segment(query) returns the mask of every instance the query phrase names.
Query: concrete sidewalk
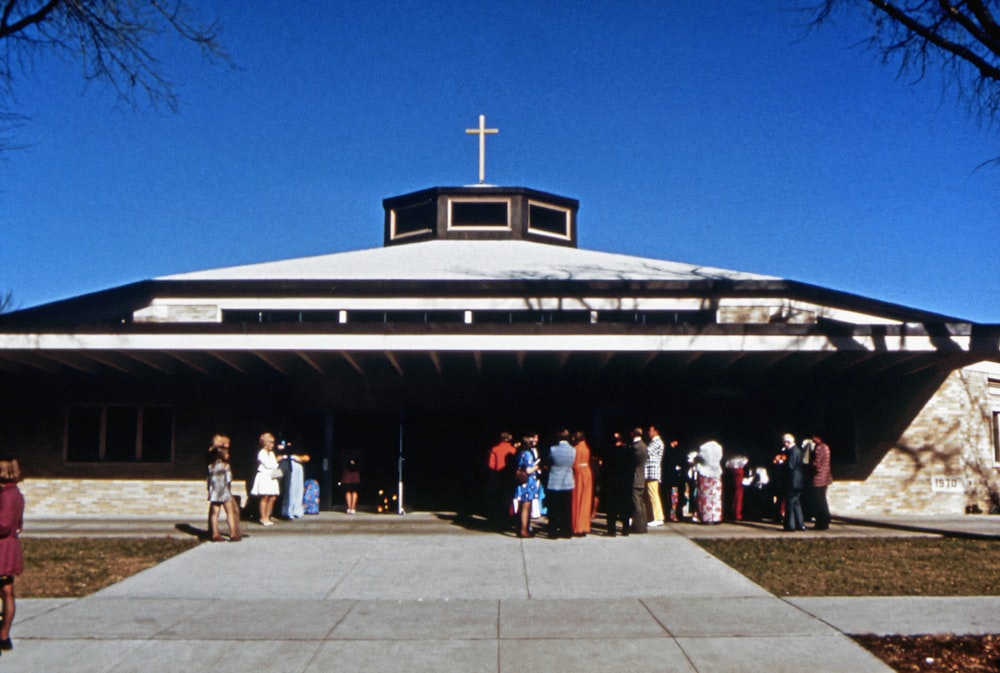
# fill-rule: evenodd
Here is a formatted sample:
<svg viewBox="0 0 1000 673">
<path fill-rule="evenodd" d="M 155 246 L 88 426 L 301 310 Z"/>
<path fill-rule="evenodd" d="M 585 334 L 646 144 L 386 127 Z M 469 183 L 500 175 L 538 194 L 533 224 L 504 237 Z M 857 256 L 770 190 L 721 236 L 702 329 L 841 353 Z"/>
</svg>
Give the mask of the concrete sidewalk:
<svg viewBox="0 0 1000 673">
<path fill-rule="evenodd" d="M 716 536 L 772 533 L 746 525 L 666 526 L 643 536 L 565 540 L 523 539 L 476 531 L 476 523 L 422 513 L 403 517 L 325 513 L 302 522 L 282 522 L 270 529 L 246 524 L 250 536 L 242 542 L 203 545 L 89 597 L 77 600 L 21 600 L 13 632 L 15 650 L 3 654 L 0 664 L 22 673 L 67 671 L 306 672 L 335 670 L 420 672 L 519 671 L 797 672 L 803 670 L 859 673 L 891 670 L 848 638 L 862 618 L 874 624 L 905 621 L 906 629 L 943 626 L 959 631 L 988 615 L 1000 615 L 997 599 L 778 599 L 705 552 L 686 537 L 711 533 Z M 176 534 L 199 527 L 200 522 L 141 521 L 99 522 L 28 520 L 26 530 L 36 534 Z M 868 528 L 851 523 L 833 534 L 868 534 Z M 976 623 L 976 627 L 997 633 L 1000 624 Z"/>
</svg>

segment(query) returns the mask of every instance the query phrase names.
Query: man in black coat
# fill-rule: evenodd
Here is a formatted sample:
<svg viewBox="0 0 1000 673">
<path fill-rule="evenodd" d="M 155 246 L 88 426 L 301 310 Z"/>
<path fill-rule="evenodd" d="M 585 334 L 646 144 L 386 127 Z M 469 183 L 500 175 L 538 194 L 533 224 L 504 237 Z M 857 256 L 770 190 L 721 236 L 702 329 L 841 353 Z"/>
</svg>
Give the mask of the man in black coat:
<svg viewBox="0 0 1000 673">
<path fill-rule="evenodd" d="M 803 491 L 806 485 L 805 472 L 801 448 L 797 444 L 793 435 L 786 433 L 783 437 L 784 451 L 786 456 L 785 465 L 787 482 L 786 499 L 786 511 L 784 525 L 784 530 L 789 531 L 805 530 L 801 499 Z"/>
<path fill-rule="evenodd" d="M 647 526 L 648 518 L 646 510 L 645 499 L 646 484 L 645 467 L 648 460 L 648 449 L 646 444 L 643 440 L 643 432 L 641 428 L 635 428 L 632 432 L 632 469 L 633 477 L 632 481 L 631 496 L 633 509 L 631 528 L 632 532 L 640 534 L 647 533 Z"/>
<path fill-rule="evenodd" d="M 621 433 L 613 433 L 612 445 L 603 452 L 601 474 L 603 479 L 602 496 L 606 514 L 607 526 L 606 536 L 614 537 L 617 533 L 618 521 L 622 523 L 622 536 L 629 535 L 629 520 L 632 514 L 632 502 L 631 493 L 634 474 L 632 449 L 623 439 Z"/>
</svg>

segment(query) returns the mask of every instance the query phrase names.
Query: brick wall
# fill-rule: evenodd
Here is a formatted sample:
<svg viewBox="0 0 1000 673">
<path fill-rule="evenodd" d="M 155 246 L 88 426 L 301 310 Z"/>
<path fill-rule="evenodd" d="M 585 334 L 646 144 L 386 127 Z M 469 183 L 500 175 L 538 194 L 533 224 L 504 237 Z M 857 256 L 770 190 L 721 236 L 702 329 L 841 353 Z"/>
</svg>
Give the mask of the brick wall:
<svg viewBox="0 0 1000 673">
<path fill-rule="evenodd" d="M 827 493 L 834 514 L 888 514 L 951 515 L 964 514 L 967 505 L 977 504 L 986 512 L 989 507 L 989 483 L 995 490 L 1000 483 L 993 459 L 992 419 L 988 380 L 1000 378 L 1000 365 L 981 363 L 951 373 L 879 462 L 869 476 L 863 480 L 834 482 Z M 959 479 L 962 486 L 961 492 L 935 491 L 932 487 L 932 478 Z"/>
<path fill-rule="evenodd" d="M 205 480 L 74 479 L 39 478 L 26 480 L 19 485 L 26 499 L 26 516 L 39 518 L 52 517 L 101 517 L 105 518 L 124 517 L 176 517 L 180 519 L 204 519 L 207 514 L 207 489 Z M 233 482 L 233 492 L 245 498 L 246 489 L 244 482 Z"/>
</svg>

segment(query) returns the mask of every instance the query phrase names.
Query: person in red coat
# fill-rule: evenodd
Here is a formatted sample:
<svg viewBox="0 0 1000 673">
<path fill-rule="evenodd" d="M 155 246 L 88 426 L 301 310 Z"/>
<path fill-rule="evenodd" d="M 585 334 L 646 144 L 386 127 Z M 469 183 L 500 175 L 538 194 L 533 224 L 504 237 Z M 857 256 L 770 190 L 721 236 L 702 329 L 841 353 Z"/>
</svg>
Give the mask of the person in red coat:
<svg viewBox="0 0 1000 673">
<path fill-rule="evenodd" d="M 517 450 L 513 444 L 513 438 L 510 432 L 500 432 L 499 442 L 490 449 L 487 465 L 488 469 L 486 491 L 488 514 L 497 529 L 503 531 L 509 528 L 511 519 L 510 512 L 515 485 L 513 474 L 517 457 Z"/>
<path fill-rule="evenodd" d="M 23 557 L 19 537 L 23 524 L 24 497 L 16 484 L 22 479 L 17 460 L 0 460 L 0 597 L 3 620 L 0 626 L 0 652 L 13 649 L 10 632 L 15 613 L 14 579 L 23 572 Z"/>
</svg>

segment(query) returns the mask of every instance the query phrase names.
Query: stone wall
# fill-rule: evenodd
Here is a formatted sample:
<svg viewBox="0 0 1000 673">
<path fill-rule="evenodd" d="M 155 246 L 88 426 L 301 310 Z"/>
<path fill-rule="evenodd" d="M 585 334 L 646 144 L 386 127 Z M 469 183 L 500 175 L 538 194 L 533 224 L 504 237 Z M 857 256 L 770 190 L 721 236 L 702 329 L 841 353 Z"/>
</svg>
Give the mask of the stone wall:
<svg viewBox="0 0 1000 673">
<path fill-rule="evenodd" d="M 113 518 L 174 517 L 185 521 L 207 519 L 207 489 L 205 480 L 73 479 L 37 478 L 26 480 L 20 484 L 26 503 L 26 517 L 44 518 L 49 517 Z M 246 488 L 244 482 L 234 482 L 233 491 L 245 501 Z"/>
<path fill-rule="evenodd" d="M 836 481 L 827 492 L 834 514 L 853 515 L 877 514 L 936 515 L 964 515 L 967 506 L 978 505 L 984 512 L 989 510 L 989 491 L 1000 489 L 1000 480 L 993 459 L 992 410 L 1000 407 L 1000 399 L 990 395 L 990 380 L 1000 380 L 1000 364 L 980 363 L 951 373 L 884 456 L 867 478 L 856 481 Z"/>
</svg>

